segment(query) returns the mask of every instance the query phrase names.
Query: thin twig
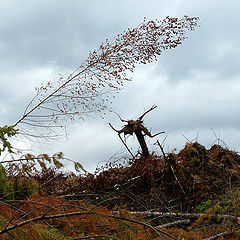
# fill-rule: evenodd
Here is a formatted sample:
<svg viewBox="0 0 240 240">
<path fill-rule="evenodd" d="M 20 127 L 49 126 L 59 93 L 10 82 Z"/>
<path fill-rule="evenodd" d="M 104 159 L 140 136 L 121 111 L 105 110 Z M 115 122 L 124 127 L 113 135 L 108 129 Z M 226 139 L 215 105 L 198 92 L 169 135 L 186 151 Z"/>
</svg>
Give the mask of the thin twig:
<svg viewBox="0 0 240 240">
<path fill-rule="evenodd" d="M 153 105 L 150 109 L 143 113 L 143 114 L 137 119 L 141 121 L 146 114 L 153 110 L 158 106 L 154 105 Z"/>
<path fill-rule="evenodd" d="M 174 226 L 179 225 L 187 225 L 191 223 L 192 222 L 188 219 L 184 219 L 186 220 L 180 220 L 164 224 L 157 226 L 155 227 L 161 228 L 165 228 Z"/>
<path fill-rule="evenodd" d="M 178 183 L 178 184 L 180 187 L 184 195 L 186 195 L 186 194 L 183 187 L 180 182 L 176 174 L 175 168 L 174 168 L 169 160 L 166 156 L 162 147 L 158 140 L 157 139 L 157 143 L 161 150 L 163 154 L 164 159 L 169 165 L 174 176 L 174 177 Z"/>
<path fill-rule="evenodd" d="M 1 231 L 0 230 L 0 235 L 4 234 L 5 233 L 20 227 L 30 223 L 42 220 L 51 219 L 55 219 L 65 217 L 75 216 L 80 215 L 85 215 L 90 214 L 89 210 L 88 212 L 76 212 L 60 214 L 45 216 L 44 215 L 34 218 L 18 223 L 20 224 L 15 224 Z"/>
<path fill-rule="evenodd" d="M 92 235 L 94 236 L 88 236 L 71 239 L 74 240 L 87 239 L 91 239 L 95 238 L 99 239 L 100 237 L 100 239 L 103 238 L 105 239 L 106 238 L 118 240 L 120 240 L 120 239 L 115 237 L 104 235 L 94 235 L 96 236 Z"/>
<path fill-rule="evenodd" d="M 154 227 L 150 225 L 143 222 L 140 222 L 135 220 L 122 217 L 111 215 L 104 214 L 104 215 L 115 219 L 124 220 L 135 223 L 141 225 L 142 225 L 151 229 L 157 233 L 159 232 L 175 240 L 176 240 L 178 239 L 173 236 L 169 234 L 168 233 Z M 157 235 L 160 237 L 162 237 L 159 234 Z"/>
<path fill-rule="evenodd" d="M 118 133 L 119 131 L 114 128 L 111 124 L 110 122 L 109 124 L 110 126 L 114 131 Z"/>
<path fill-rule="evenodd" d="M 89 212 L 74 212 L 61 214 L 51 215 L 47 216 L 44 214 L 39 217 L 33 218 L 14 225 L 8 227 L 0 232 L 0 235 L 20 227 L 29 223 L 38 221 L 42 220 L 51 219 L 55 219 L 64 217 L 68 217 L 80 215 L 88 215 L 94 213 L 91 211 L 87 211 Z M 96 213 L 96 214 L 101 215 L 112 218 L 120 220 L 124 220 L 130 222 L 138 224 L 151 229 L 158 234 L 159 237 L 162 238 L 159 234 L 160 233 L 161 233 L 175 240 L 178 240 L 175 237 L 167 233 L 150 225 L 143 222 L 137 221 L 135 220 L 122 217 L 113 215 L 100 213 Z"/>
<path fill-rule="evenodd" d="M 117 132 L 120 139 L 128 151 L 135 160 L 135 157 L 126 144 L 121 137 L 118 130 L 115 129 L 111 124 L 112 123 L 109 123 L 110 127 L 116 132 Z"/>
<path fill-rule="evenodd" d="M 162 131 L 160 132 L 150 136 L 152 138 L 156 137 L 157 135 L 165 133 L 165 131 Z"/>
<path fill-rule="evenodd" d="M 84 69 L 73 76 L 71 77 L 66 81 L 62 84 L 56 89 L 51 93 L 48 95 L 37 104 L 31 109 L 27 112 L 25 112 L 25 114 L 14 124 L 13 125 L 14 128 L 16 126 L 23 120 L 36 109 L 40 106 L 42 107 L 41 105 L 47 100 L 55 94 L 61 89 L 63 88 L 70 82 L 81 74 L 89 68 L 95 63 L 93 61 L 93 63 L 86 67 Z"/>
<path fill-rule="evenodd" d="M 135 157 L 126 144 L 121 137 L 121 136 L 122 135 L 118 134 L 119 137 L 126 148 L 132 156 L 135 160 Z"/>
<path fill-rule="evenodd" d="M 220 233 L 216 235 L 212 236 L 208 238 L 202 239 L 205 240 L 214 240 L 220 238 L 218 237 L 223 237 L 229 235 L 233 233 L 232 231 L 227 231 Z"/>
</svg>

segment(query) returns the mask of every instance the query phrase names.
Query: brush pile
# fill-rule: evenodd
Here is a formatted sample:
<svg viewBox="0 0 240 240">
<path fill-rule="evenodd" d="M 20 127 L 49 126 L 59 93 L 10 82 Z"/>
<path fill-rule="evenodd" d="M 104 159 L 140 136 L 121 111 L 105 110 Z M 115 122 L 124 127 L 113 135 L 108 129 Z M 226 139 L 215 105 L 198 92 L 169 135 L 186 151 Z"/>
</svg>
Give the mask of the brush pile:
<svg viewBox="0 0 240 240">
<path fill-rule="evenodd" d="M 25 235 L 33 239 L 37 239 L 36 234 L 42 239 L 81 239 L 93 237 L 99 239 L 158 239 L 162 236 L 166 239 L 239 239 L 240 212 L 240 157 L 238 153 L 222 147 L 218 145 L 214 145 L 208 150 L 203 146 L 196 142 L 194 143 L 187 143 L 183 149 L 177 153 L 171 153 L 158 156 L 153 154 L 146 157 L 142 156 L 130 159 L 127 166 L 111 165 L 95 174 L 88 174 L 84 176 L 77 176 L 73 174 L 64 174 L 52 168 L 44 169 L 31 176 L 23 175 L 6 178 L 6 173 L 2 174 L 1 191 L 3 201 L 0 205 L 2 211 L 0 225 L 1 229 L 0 236 L 6 236 L 8 240 L 21 235 L 23 240 Z M 5 198 L 7 190 L 15 196 L 15 200 L 10 202 Z"/>
</svg>

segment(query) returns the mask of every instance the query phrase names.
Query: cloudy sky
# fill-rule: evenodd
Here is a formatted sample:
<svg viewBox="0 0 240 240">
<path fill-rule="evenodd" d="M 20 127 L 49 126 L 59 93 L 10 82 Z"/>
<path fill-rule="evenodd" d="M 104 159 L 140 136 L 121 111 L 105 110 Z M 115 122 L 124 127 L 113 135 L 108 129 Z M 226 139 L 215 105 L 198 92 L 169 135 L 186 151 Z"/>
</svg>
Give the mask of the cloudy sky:
<svg viewBox="0 0 240 240">
<path fill-rule="evenodd" d="M 18 1 L 11 1 L 0 1 L 0 126 L 15 123 L 22 115 L 26 106 L 35 94 L 34 88 L 40 86 L 42 82 L 50 81 L 57 78 L 59 74 L 71 73 L 88 56 L 89 50 L 97 49 L 100 43 L 107 39 L 113 39 L 117 34 L 140 24 L 145 16 L 148 20 L 169 17 L 196 16 L 200 18 L 201 27 L 187 34 L 188 38 L 183 44 L 174 49 L 165 51 L 156 62 L 149 65 L 137 67 L 132 77 L 133 81 L 125 85 L 124 89 L 117 95 L 112 106 L 124 119 L 134 119 L 140 116 L 143 112 L 154 104 L 159 107 L 146 116 L 145 124 L 152 132 L 165 131 L 165 135 L 147 141 L 151 150 L 156 150 L 153 145 L 157 139 L 161 141 L 166 137 L 165 144 L 165 150 L 170 151 L 174 148 L 181 149 L 185 144 L 187 139 L 191 141 L 197 140 L 208 148 L 215 142 L 217 137 L 226 143 L 229 148 L 240 151 L 240 70 L 239 66 L 240 50 L 238 45 L 240 41 L 239 20 L 240 2 L 231 0 L 194 0 L 150 0 L 146 1 L 140 0 L 122 1 L 104 0 L 92 1 L 70 0 L 34 1 L 26 0 Z M 93 171 L 99 162 L 105 162 L 113 156 L 120 156 L 126 154 L 125 150 L 117 136 L 108 125 L 110 121 L 118 130 L 122 125 L 117 116 L 112 113 L 107 113 L 105 120 L 94 114 L 82 121 L 68 123 L 68 139 L 63 139 L 46 144 L 36 144 L 18 141 L 14 143 L 16 147 L 24 149 L 31 148 L 33 152 L 38 153 L 44 152 L 51 154 L 56 152 L 63 151 L 66 157 L 79 162 L 89 171 Z M 133 148 L 133 152 L 137 151 L 136 138 L 129 137 L 126 142 Z"/>
</svg>

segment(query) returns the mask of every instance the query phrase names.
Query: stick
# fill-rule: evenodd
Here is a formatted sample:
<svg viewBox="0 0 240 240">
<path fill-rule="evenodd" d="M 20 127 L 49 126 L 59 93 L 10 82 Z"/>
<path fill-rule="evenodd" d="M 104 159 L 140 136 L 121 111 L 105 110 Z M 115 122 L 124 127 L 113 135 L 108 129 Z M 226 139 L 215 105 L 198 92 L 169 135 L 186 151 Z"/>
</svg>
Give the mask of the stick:
<svg viewBox="0 0 240 240">
<path fill-rule="evenodd" d="M 212 214 L 212 215 L 201 213 L 180 213 L 162 212 L 157 212 L 159 211 L 153 212 L 149 211 L 139 212 L 138 211 L 134 212 L 133 211 L 129 213 L 133 215 L 141 215 L 145 217 L 178 217 L 190 219 L 197 219 L 197 218 L 206 216 L 207 217 L 217 218 L 228 219 L 236 220 L 237 218 L 236 216 L 224 214 L 222 215 L 218 215 Z M 113 214 L 119 214 L 119 212 L 117 211 L 112 211 Z"/>
<path fill-rule="evenodd" d="M 164 224 L 157 226 L 158 228 L 162 228 L 173 227 L 171 226 L 186 224 L 184 225 L 188 224 L 187 225 L 191 223 L 192 222 L 188 219 L 184 219 L 186 220 L 180 220 Z"/>
<path fill-rule="evenodd" d="M 110 127 L 116 132 L 117 132 L 120 139 L 128 151 L 135 160 L 135 157 L 126 144 L 121 137 L 119 131 L 114 128 L 111 124 L 112 123 L 109 123 Z"/>
<path fill-rule="evenodd" d="M 221 233 L 208 238 L 202 239 L 205 240 L 214 240 L 220 238 L 218 237 L 223 237 L 227 235 L 229 235 L 233 232 L 229 231 L 225 231 L 227 232 L 223 232 Z"/>
<path fill-rule="evenodd" d="M 164 159 L 169 165 L 174 176 L 174 177 L 178 183 L 181 189 L 184 194 L 185 196 L 186 194 L 183 187 L 182 186 L 176 174 L 176 172 L 174 168 L 169 160 L 166 156 L 162 147 L 158 140 L 157 139 L 157 144 L 158 144 L 163 154 Z"/>
<path fill-rule="evenodd" d="M 119 133 L 118 135 L 119 137 L 126 148 L 133 158 L 135 159 L 135 157 L 126 144 L 121 137 Z"/>
<path fill-rule="evenodd" d="M 150 136 L 152 138 L 153 138 L 158 135 L 161 134 L 166 133 L 163 131 L 161 132 L 160 132 Z"/>
<path fill-rule="evenodd" d="M 116 132 L 119 133 L 119 131 L 114 128 L 111 124 L 112 123 L 109 123 L 110 127 Z"/>
<path fill-rule="evenodd" d="M 137 119 L 141 121 L 144 116 L 148 113 L 153 110 L 158 106 L 155 105 L 154 104 L 151 108 L 141 115 L 141 116 Z"/>
</svg>

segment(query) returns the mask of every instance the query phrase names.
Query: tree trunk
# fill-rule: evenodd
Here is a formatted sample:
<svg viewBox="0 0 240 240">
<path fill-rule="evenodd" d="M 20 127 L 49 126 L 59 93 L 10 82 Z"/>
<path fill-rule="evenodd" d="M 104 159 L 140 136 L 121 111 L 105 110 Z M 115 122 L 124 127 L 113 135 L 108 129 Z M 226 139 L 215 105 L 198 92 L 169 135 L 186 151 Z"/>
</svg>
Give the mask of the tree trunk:
<svg viewBox="0 0 240 240">
<path fill-rule="evenodd" d="M 135 133 L 138 141 L 140 145 L 142 150 L 142 154 L 144 157 L 148 157 L 150 155 L 149 152 L 148 148 L 143 135 L 141 131 L 142 130 L 135 130 Z"/>
</svg>

